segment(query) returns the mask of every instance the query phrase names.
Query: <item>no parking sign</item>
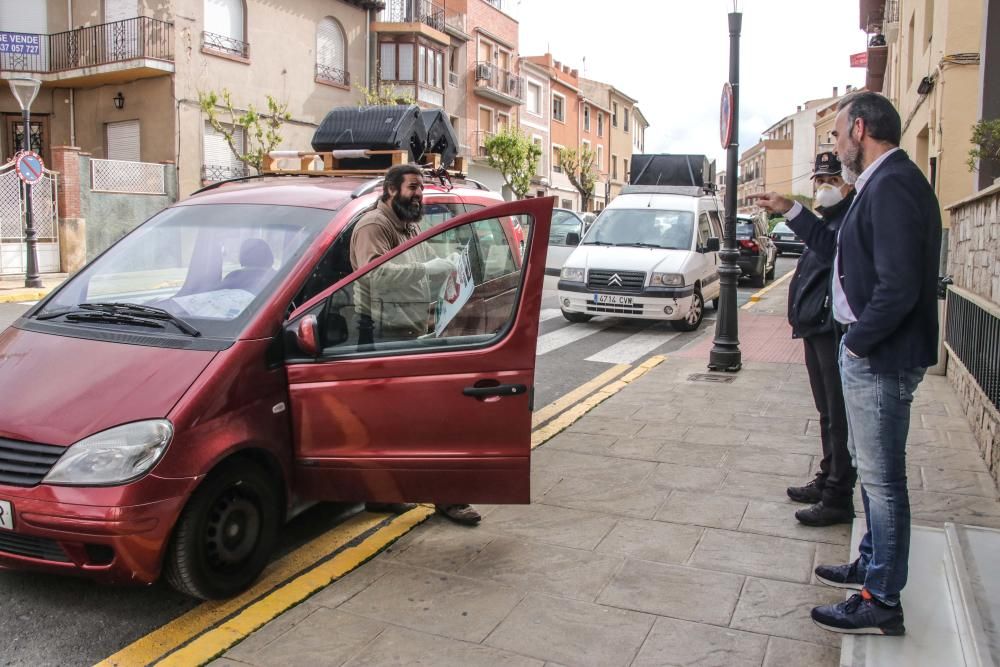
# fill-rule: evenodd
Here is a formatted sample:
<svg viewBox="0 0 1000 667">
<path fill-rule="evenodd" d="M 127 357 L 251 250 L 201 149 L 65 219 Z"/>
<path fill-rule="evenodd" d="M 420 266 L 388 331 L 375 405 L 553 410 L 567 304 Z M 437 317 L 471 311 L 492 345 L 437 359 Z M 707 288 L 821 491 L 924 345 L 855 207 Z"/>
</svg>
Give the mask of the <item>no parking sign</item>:
<svg viewBox="0 0 1000 667">
<path fill-rule="evenodd" d="M 25 184 L 32 185 L 38 182 L 44 174 L 44 163 L 40 155 L 32 151 L 22 151 L 17 155 L 15 168 L 19 177 Z"/>
</svg>

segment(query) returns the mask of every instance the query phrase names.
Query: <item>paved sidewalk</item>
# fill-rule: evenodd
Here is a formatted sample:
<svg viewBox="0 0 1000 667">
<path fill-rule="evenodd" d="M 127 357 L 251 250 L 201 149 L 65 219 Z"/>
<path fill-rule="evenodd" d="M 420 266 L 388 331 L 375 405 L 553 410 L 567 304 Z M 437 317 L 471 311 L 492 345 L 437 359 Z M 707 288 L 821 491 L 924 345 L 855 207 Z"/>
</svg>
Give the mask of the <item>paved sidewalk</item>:
<svg viewBox="0 0 1000 667">
<path fill-rule="evenodd" d="M 533 504 L 487 508 L 482 525 L 469 530 L 433 517 L 371 561 L 257 631 L 212 664 L 222 666 L 294 664 L 353 665 L 615 665 L 838 666 L 841 636 L 818 629 L 808 617 L 811 606 L 843 600 L 843 591 L 816 584 L 811 571 L 819 562 L 846 562 L 850 526 L 815 529 L 797 525 L 784 488 L 809 480 L 817 467 L 820 444 L 800 343 L 791 341 L 783 318 L 785 287 L 739 315 L 745 367 L 727 383 L 703 380 L 711 332 L 622 390 L 533 453 Z M 1000 528 L 1000 502 L 953 393 L 944 377 L 928 376 L 916 396 L 909 452 L 911 498 L 915 522 L 936 525 L 952 520 Z"/>
<path fill-rule="evenodd" d="M 0 303 L 11 303 L 40 300 L 67 278 L 69 274 L 59 273 L 53 274 L 41 274 L 43 288 L 24 288 L 24 276 L 6 276 L 0 279 Z"/>
</svg>

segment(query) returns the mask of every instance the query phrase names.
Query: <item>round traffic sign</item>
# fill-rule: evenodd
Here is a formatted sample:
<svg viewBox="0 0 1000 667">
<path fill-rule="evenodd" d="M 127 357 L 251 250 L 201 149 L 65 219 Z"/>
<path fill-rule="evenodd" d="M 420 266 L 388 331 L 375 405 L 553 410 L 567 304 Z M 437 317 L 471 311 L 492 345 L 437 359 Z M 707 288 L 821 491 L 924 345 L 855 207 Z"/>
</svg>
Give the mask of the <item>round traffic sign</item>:
<svg viewBox="0 0 1000 667">
<path fill-rule="evenodd" d="M 733 139 L 733 131 L 735 126 L 733 90 L 731 84 L 727 82 L 723 86 L 720 109 L 720 135 L 722 148 L 728 149 Z"/>
<path fill-rule="evenodd" d="M 30 185 L 39 181 L 44 173 L 44 163 L 40 155 L 32 151 L 23 151 L 18 154 L 15 165 L 17 173 L 22 182 Z"/>
</svg>

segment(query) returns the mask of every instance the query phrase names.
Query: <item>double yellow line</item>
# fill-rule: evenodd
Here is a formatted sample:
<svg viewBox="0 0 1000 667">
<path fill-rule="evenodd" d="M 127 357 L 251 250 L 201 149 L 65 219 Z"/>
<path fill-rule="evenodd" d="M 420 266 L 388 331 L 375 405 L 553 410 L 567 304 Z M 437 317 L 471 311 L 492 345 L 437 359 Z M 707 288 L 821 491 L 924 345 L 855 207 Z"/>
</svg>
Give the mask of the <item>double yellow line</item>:
<svg viewBox="0 0 1000 667">
<path fill-rule="evenodd" d="M 205 602 L 100 662 L 97 667 L 128 667 L 149 665 L 186 667 L 204 664 L 221 654 L 279 615 L 358 567 L 434 514 L 433 506 L 422 506 L 398 516 L 362 512 L 270 565 L 251 589 L 229 600 Z M 666 359 L 657 355 L 637 366 L 617 365 L 533 414 L 531 446 L 533 450 L 567 428 L 600 403 L 614 395 Z"/>
</svg>

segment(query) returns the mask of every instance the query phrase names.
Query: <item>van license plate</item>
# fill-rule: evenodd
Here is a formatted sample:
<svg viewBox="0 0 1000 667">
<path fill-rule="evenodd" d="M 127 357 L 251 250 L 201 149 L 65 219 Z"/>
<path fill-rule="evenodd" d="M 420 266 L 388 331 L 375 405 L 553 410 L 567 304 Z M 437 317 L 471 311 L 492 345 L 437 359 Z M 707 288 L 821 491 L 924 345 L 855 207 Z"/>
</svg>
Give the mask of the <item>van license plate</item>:
<svg viewBox="0 0 1000 667">
<path fill-rule="evenodd" d="M 0 500 L 0 529 L 7 530 L 14 530 L 13 509 L 11 502 Z"/>
<path fill-rule="evenodd" d="M 630 296 L 608 295 L 594 294 L 594 301 L 596 304 L 600 304 L 624 306 L 633 306 L 634 297 Z"/>
</svg>

